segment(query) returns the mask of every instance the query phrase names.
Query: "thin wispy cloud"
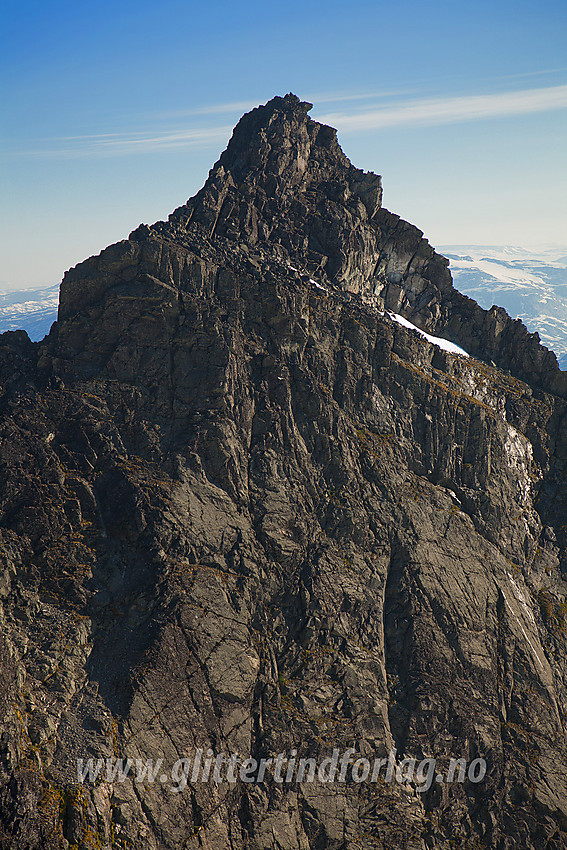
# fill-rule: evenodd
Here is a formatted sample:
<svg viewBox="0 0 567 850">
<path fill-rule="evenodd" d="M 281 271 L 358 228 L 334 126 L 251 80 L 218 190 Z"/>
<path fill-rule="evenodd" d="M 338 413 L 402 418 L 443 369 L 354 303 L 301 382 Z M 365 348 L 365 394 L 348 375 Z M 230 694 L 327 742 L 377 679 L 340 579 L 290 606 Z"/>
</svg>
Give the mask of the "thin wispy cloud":
<svg viewBox="0 0 567 850">
<path fill-rule="evenodd" d="M 255 100 L 237 101 L 206 105 L 189 109 L 162 111 L 144 114 L 145 120 L 166 120 L 205 115 L 223 115 L 235 114 L 240 115 L 257 107 L 267 101 L 261 97 Z M 411 94 L 411 90 L 405 89 L 395 89 L 397 90 L 375 91 L 364 93 L 336 93 L 308 94 L 304 96 L 306 100 L 315 104 L 337 103 L 347 101 L 368 100 L 398 96 Z M 297 96 L 304 97 L 301 92 Z"/>
<path fill-rule="evenodd" d="M 318 120 L 336 127 L 341 133 L 360 132 L 407 126 L 445 125 L 567 109 L 567 85 L 560 85 L 489 94 L 412 99 L 372 103 L 363 109 L 336 111 L 316 115 Z M 231 135 L 233 124 L 159 128 L 157 117 L 152 128 L 145 130 L 134 129 L 120 132 L 69 136 L 37 141 L 27 149 L 13 150 L 12 155 L 36 157 L 76 158 L 127 155 L 137 153 L 157 153 L 199 146 L 214 146 L 225 143 Z M 403 92 L 382 92 L 374 95 L 358 93 L 330 94 L 314 99 L 317 104 L 361 101 L 395 97 Z M 222 115 L 232 111 L 239 115 L 248 108 L 252 108 L 258 103 L 242 102 L 212 104 L 189 113 L 194 116 Z"/>
<path fill-rule="evenodd" d="M 151 153 L 200 146 L 205 146 L 225 142 L 231 135 L 233 125 L 222 125 L 224 126 L 157 132 L 150 134 L 138 131 L 123 133 L 92 134 L 64 137 L 46 141 L 44 145 L 12 152 L 13 154 L 32 157 L 76 158 L 123 155 L 137 153 Z"/>
<path fill-rule="evenodd" d="M 372 107 L 362 112 L 352 113 L 333 112 L 319 116 L 318 120 L 331 124 L 343 132 L 356 132 L 408 125 L 440 125 L 494 118 L 501 118 L 525 114 L 559 110 L 567 108 L 567 85 L 492 94 L 460 96 L 414 100 L 384 107 Z"/>
<path fill-rule="evenodd" d="M 139 148 L 145 152 L 150 152 L 157 150 L 173 149 L 198 144 L 206 144 L 229 136 L 232 130 L 231 124 L 225 126 L 194 129 L 184 129 L 159 133 L 148 136 L 141 133 L 110 137 L 106 135 L 94 140 L 94 144 L 101 150 L 118 153 L 125 150 L 129 152 Z"/>
<path fill-rule="evenodd" d="M 260 101 L 246 100 L 248 101 L 236 101 L 205 105 L 189 109 L 169 110 L 144 113 L 144 119 L 156 121 L 169 120 L 191 117 L 210 115 L 230 115 L 235 113 L 239 115 L 252 109 L 258 106 Z"/>
<path fill-rule="evenodd" d="M 541 76 L 558 73 L 563 73 L 567 70 L 566 66 L 561 67 L 551 68 L 506 75 L 499 77 L 499 79 L 518 79 L 530 77 Z"/>
<path fill-rule="evenodd" d="M 362 100 L 368 100 L 380 98 L 388 98 L 396 96 L 407 95 L 412 93 L 416 90 L 402 89 L 395 89 L 375 92 L 359 93 L 335 93 L 313 94 L 307 97 L 307 100 L 315 104 Z"/>
</svg>

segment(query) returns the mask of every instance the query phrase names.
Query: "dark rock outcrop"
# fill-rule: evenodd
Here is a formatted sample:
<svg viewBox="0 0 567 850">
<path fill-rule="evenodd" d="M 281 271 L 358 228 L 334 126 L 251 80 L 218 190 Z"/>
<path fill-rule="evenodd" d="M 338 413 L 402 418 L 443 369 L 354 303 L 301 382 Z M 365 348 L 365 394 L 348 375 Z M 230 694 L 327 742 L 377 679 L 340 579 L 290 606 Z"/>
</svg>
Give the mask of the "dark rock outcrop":
<svg viewBox="0 0 567 850">
<path fill-rule="evenodd" d="M 335 131 L 308 118 L 309 105 L 288 94 L 244 116 L 202 190 L 163 222 L 138 227 L 129 237 L 69 271 L 62 282 L 58 323 L 43 343 L 31 345 L 21 333 L 0 336 L 0 598 L 0 709 L 4 716 L 0 746 L 0 847 L 11 848 L 316 848 L 567 848 L 567 669 L 566 536 L 567 383 L 554 358 L 524 327 L 496 308 L 487 312 L 453 289 L 448 268 L 415 228 L 381 207 L 381 178 L 354 168 L 340 150 Z M 319 760 L 352 747 L 353 759 L 383 757 L 395 746 L 398 757 L 433 758 L 445 776 L 450 758 L 486 759 L 482 782 L 433 783 L 427 792 L 395 781 L 277 782 L 273 762 L 262 783 L 190 782 L 179 794 L 171 790 L 171 765 L 199 751 L 274 759 L 280 752 Z M 92 782 L 77 782 L 77 759 L 163 759 L 164 783 L 100 776 Z M 384 310 L 399 312 L 423 329 L 461 344 L 473 357 L 455 357 L 393 321 Z"/>
</svg>

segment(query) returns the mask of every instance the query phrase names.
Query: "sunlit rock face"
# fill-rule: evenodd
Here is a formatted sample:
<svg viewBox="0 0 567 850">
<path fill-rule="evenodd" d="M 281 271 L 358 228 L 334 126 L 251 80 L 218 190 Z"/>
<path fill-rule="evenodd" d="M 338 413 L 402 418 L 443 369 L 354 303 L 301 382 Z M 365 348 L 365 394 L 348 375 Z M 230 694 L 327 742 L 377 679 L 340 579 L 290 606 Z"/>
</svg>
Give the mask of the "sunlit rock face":
<svg viewBox="0 0 567 850">
<path fill-rule="evenodd" d="M 487 311 L 453 289 L 448 266 L 417 229 L 381 207 L 381 178 L 354 168 L 338 146 L 335 131 L 308 118 L 309 105 L 288 94 L 244 116 L 202 190 L 163 222 L 138 227 L 129 237 L 69 271 L 62 282 L 58 321 L 43 344 L 31 344 L 23 332 L 0 335 L 1 570 L 0 710 L 4 717 L 0 749 L 0 847 L 23 848 L 319 848 L 567 847 L 565 708 L 567 704 L 565 467 L 567 450 L 565 376 L 537 338 L 499 309 Z M 345 760 L 345 782 L 324 772 L 282 780 L 276 757 L 314 759 L 318 767 L 336 750 L 355 760 L 391 759 L 392 771 L 358 781 Z M 267 761 L 261 782 L 222 772 L 190 781 L 199 754 Z M 401 781 L 411 759 L 436 759 L 441 782 Z M 465 759 L 463 781 L 446 782 L 450 759 Z M 94 778 L 77 779 L 88 759 L 106 760 Z M 133 760 L 133 775 L 111 774 L 117 758 Z M 479 758 L 486 763 L 483 779 L 467 770 Z M 191 760 L 185 785 L 180 759 Z"/>
</svg>

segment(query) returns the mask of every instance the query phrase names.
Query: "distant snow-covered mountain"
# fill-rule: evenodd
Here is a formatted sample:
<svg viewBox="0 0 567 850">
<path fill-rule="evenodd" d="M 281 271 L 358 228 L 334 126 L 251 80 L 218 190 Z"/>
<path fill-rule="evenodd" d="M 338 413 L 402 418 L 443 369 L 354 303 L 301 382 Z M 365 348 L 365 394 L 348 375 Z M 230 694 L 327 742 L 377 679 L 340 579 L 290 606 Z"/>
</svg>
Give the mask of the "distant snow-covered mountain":
<svg viewBox="0 0 567 850">
<path fill-rule="evenodd" d="M 567 247 L 559 247 L 535 252 L 523 248 L 511 247 L 467 245 L 448 245 L 436 249 L 449 259 L 454 284 L 457 289 L 475 300 L 486 310 L 493 305 L 501 306 L 514 318 L 520 318 L 531 332 L 538 332 L 543 344 L 555 352 L 561 369 L 567 369 Z"/>
<path fill-rule="evenodd" d="M 11 330 L 24 329 L 33 341 L 38 341 L 44 338 L 49 331 L 52 324 L 57 319 L 57 314 L 59 295 L 59 283 L 52 286 L 32 289 L 7 291 L 0 294 L 0 333 Z"/>
</svg>

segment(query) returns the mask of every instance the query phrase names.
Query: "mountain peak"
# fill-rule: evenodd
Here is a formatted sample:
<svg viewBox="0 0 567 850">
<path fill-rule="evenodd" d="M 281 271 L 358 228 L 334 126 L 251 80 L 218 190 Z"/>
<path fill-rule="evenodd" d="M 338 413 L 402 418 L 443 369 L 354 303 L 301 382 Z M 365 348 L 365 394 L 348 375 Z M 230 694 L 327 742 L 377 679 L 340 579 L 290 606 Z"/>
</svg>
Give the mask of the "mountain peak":
<svg viewBox="0 0 567 850">
<path fill-rule="evenodd" d="M 333 130 L 308 118 L 308 106 L 289 94 L 245 115 L 203 189 L 167 221 L 144 227 L 68 272 L 62 283 L 59 318 L 46 341 L 32 345 L 23 332 L 0 337 L 0 847 L 15 850 L 142 846 L 153 848 L 279 848 L 478 847 L 495 850 L 567 848 L 566 737 L 567 537 L 567 376 L 536 339 L 498 307 L 487 311 L 453 289 L 448 266 L 415 227 L 379 206 L 379 177 L 356 170 L 340 150 Z"/>
<path fill-rule="evenodd" d="M 287 172 L 292 182 L 303 175 L 308 165 L 313 146 L 331 148 L 344 166 L 348 163 L 336 141 L 336 130 L 313 121 L 308 115 L 313 105 L 300 100 L 296 95 L 290 93 L 282 97 L 278 96 L 245 114 L 236 126 L 228 146 L 213 170 L 221 166 L 231 173 L 236 184 L 240 184 L 251 173 L 258 173 L 259 169 L 280 175 Z"/>
<path fill-rule="evenodd" d="M 284 201 L 288 193 L 302 194 L 308 191 L 317 192 L 333 201 L 346 201 L 353 195 L 361 199 L 370 217 L 381 205 L 382 192 L 381 177 L 354 167 L 339 146 L 336 129 L 313 120 L 307 115 L 313 104 L 300 100 L 296 95 L 289 93 L 283 97 L 279 96 L 245 114 L 237 124 L 227 147 L 211 171 L 207 182 L 197 198 L 204 208 L 217 208 L 219 198 L 224 203 L 228 190 L 235 189 L 240 193 Z"/>
<path fill-rule="evenodd" d="M 419 229 L 382 207 L 381 176 L 355 168 L 339 146 L 336 130 L 309 117 L 311 105 L 290 92 L 250 111 L 240 119 L 226 149 L 211 170 L 203 188 L 163 222 L 138 227 L 129 238 L 67 273 L 61 287 L 58 334 L 72 362 L 79 354 L 90 373 L 101 352 L 88 352 L 93 340 L 63 326 L 64 322 L 91 307 L 113 337 L 118 325 L 100 312 L 109 292 L 125 286 L 133 298 L 144 290 L 131 282 L 146 274 L 146 255 L 151 254 L 148 275 L 171 285 L 171 267 L 154 268 L 157 256 L 176 267 L 180 256 L 194 256 L 237 273 L 250 270 L 264 278 L 272 274 L 285 281 L 291 275 L 335 290 L 340 297 L 356 296 L 371 308 L 399 314 L 430 335 L 445 338 L 475 356 L 493 361 L 517 376 L 567 396 L 567 379 L 559 374 L 556 357 L 540 345 L 538 337 L 497 309 L 483 311 L 477 304 L 454 290 L 447 260 L 435 252 Z M 194 285 L 194 280 L 184 282 L 178 274 L 174 279 L 175 289 Z"/>
</svg>

